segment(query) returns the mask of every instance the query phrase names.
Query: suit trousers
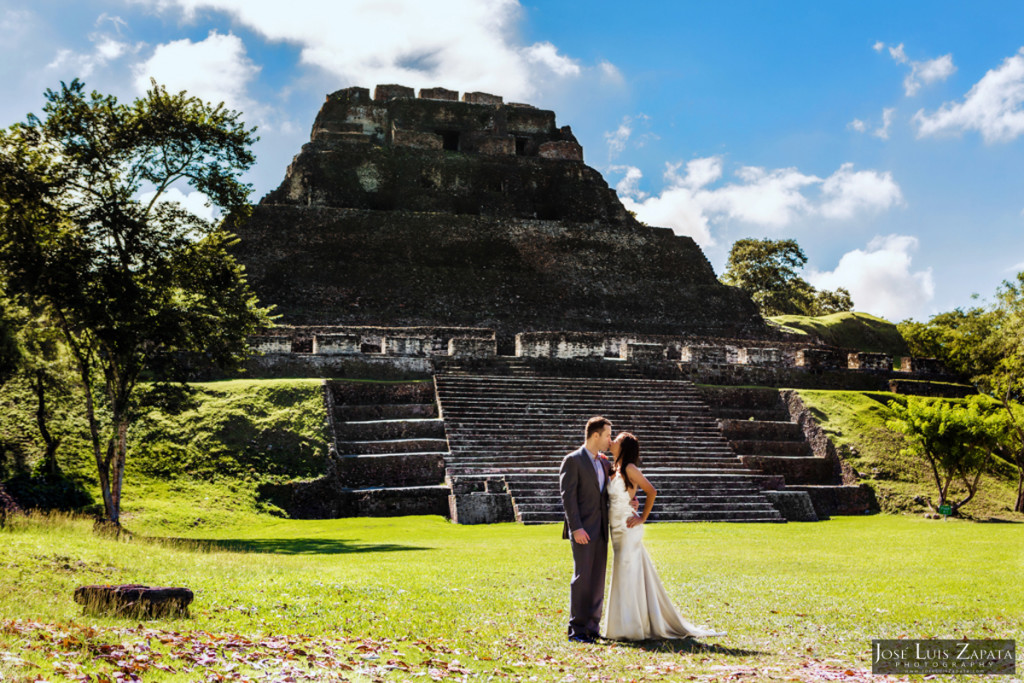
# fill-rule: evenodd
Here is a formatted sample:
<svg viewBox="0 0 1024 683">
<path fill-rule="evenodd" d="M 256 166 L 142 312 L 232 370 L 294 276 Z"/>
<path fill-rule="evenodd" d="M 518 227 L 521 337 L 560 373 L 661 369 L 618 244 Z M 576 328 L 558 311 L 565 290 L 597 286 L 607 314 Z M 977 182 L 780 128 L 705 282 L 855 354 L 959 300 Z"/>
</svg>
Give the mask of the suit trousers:
<svg viewBox="0 0 1024 683">
<path fill-rule="evenodd" d="M 574 569 L 570 589 L 570 619 L 568 629 L 568 637 L 594 637 L 598 636 L 604 597 L 608 547 L 608 541 L 595 534 L 586 545 L 582 545 L 571 541 Z"/>
</svg>

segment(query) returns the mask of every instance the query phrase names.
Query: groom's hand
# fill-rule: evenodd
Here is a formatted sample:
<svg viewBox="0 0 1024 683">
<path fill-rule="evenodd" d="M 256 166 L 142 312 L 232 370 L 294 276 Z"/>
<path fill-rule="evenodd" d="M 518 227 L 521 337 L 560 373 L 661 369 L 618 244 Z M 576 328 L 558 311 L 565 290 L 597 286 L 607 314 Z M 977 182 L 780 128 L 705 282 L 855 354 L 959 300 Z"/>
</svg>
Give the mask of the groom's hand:
<svg viewBox="0 0 1024 683">
<path fill-rule="evenodd" d="M 578 544 L 583 545 L 587 544 L 589 542 L 590 538 L 586 530 L 582 529 L 577 530 L 573 531 L 573 541 Z"/>
</svg>

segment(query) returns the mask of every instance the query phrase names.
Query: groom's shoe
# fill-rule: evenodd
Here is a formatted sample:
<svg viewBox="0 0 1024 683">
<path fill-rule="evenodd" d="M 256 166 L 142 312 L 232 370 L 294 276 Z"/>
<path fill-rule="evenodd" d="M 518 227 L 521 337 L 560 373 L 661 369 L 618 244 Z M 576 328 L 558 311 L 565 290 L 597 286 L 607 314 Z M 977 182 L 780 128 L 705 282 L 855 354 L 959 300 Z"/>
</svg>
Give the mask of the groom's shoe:
<svg viewBox="0 0 1024 683">
<path fill-rule="evenodd" d="M 587 635 L 572 635 L 567 639 L 571 642 L 591 644 L 594 644 L 595 642 L 594 638 Z"/>
</svg>

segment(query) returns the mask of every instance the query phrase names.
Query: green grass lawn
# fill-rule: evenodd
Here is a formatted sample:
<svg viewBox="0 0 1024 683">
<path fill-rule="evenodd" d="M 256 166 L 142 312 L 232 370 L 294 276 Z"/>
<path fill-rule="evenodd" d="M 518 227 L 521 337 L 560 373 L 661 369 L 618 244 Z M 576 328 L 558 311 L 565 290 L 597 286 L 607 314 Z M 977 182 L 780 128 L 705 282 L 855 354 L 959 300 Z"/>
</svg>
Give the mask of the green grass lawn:
<svg viewBox="0 0 1024 683">
<path fill-rule="evenodd" d="M 729 631 L 727 636 L 702 642 L 577 645 L 564 641 L 571 554 L 556 525 L 526 527 L 512 524 L 466 527 L 431 517 L 313 521 L 262 519 L 243 526 L 181 533 L 204 543 L 144 540 L 120 541 L 93 536 L 87 521 L 11 519 L 0 536 L 0 674 L 14 680 L 57 679 L 90 673 L 94 680 L 133 669 L 148 680 L 280 680 L 314 672 L 317 679 L 379 680 L 476 679 L 542 680 L 718 680 L 725 679 L 868 680 L 870 640 L 874 638 L 1024 638 L 1024 527 L 1016 524 L 983 524 L 880 515 L 809 524 L 656 524 L 646 529 L 646 544 L 675 603 L 691 621 Z M 84 583 L 130 583 L 189 586 L 197 595 L 189 618 L 144 621 L 86 616 L 71 599 L 73 588 Z"/>
</svg>

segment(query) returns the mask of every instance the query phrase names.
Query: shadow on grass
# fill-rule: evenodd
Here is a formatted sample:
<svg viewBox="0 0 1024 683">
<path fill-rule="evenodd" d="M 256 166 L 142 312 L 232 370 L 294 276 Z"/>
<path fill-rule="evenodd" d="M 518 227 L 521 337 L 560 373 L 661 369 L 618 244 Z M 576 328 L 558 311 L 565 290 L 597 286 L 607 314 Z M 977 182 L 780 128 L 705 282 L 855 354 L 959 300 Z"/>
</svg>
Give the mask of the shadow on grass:
<svg viewBox="0 0 1024 683">
<path fill-rule="evenodd" d="M 431 550 L 431 548 L 394 544 L 380 544 L 362 543 L 337 539 L 298 538 L 282 539 L 197 539 L 175 538 L 150 538 L 151 541 L 172 546 L 178 549 L 205 552 L 222 551 L 248 553 L 281 554 L 294 555 L 300 554 L 325 555 Z"/>
<path fill-rule="evenodd" d="M 746 657 L 754 655 L 763 655 L 770 654 L 760 651 L 729 647 L 713 643 L 704 642 L 690 638 L 679 640 L 616 641 L 617 646 L 653 652 L 659 652 L 711 654 L 738 657 Z"/>
</svg>

